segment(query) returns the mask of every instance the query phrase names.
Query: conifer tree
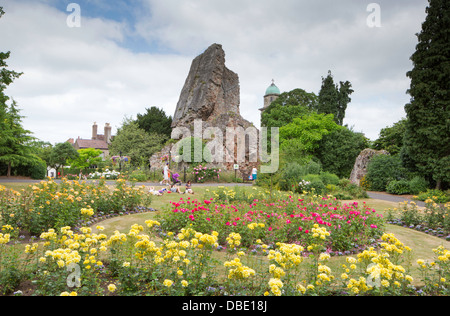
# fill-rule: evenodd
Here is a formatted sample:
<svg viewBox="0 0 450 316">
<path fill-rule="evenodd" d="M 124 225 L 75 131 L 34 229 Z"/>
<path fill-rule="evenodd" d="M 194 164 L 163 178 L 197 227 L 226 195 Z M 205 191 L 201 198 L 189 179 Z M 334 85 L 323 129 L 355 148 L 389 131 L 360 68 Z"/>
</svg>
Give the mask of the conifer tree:
<svg viewBox="0 0 450 316">
<path fill-rule="evenodd" d="M 436 188 L 441 188 L 443 183 L 450 183 L 450 2 L 446 0 L 429 0 L 429 4 L 426 10 L 427 16 L 422 26 L 421 32 L 417 34 L 418 40 L 416 50 L 411 57 L 413 68 L 406 74 L 411 80 L 409 92 L 411 97 L 410 102 L 405 105 L 407 120 L 404 144 L 406 153 L 414 163 L 423 176 L 433 179 L 436 183 Z"/>
<path fill-rule="evenodd" d="M 13 164 L 27 164 L 36 162 L 39 159 L 33 154 L 32 150 L 28 145 L 29 141 L 33 138 L 30 131 L 26 130 L 22 127 L 22 117 L 15 101 L 9 102 L 10 98 L 5 93 L 6 88 L 23 73 L 18 73 L 7 68 L 6 60 L 10 57 L 10 52 L 0 52 L 0 163 L 5 163 L 8 167 L 7 176 L 11 176 L 11 169 Z M 0 18 L 3 16 L 4 12 L 2 7 L 0 7 Z"/>
<path fill-rule="evenodd" d="M 348 81 L 344 82 L 340 81 L 339 86 L 335 84 L 330 70 L 327 77 L 322 79 L 322 84 L 321 89 L 318 96 L 318 107 L 317 109 L 318 113 L 330 114 L 334 114 L 334 119 L 337 124 L 342 126 L 348 104 L 351 102 L 350 96 L 353 92 L 351 83 Z"/>
</svg>

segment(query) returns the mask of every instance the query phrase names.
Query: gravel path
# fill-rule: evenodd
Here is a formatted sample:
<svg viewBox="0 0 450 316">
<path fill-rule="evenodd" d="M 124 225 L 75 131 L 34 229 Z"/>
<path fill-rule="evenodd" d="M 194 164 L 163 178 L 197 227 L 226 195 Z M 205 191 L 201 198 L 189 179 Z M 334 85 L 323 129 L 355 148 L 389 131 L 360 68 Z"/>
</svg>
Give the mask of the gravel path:
<svg viewBox="0 0 450 316">
<path fill-rule="evenodd" d="M 393 195 L 382 192 L 367 192 L 370 198 L 393 202 L 398 202 L 398 203 L 406 201 L 410 202 L 414 201 L 419 207 L 425 207 L 425 203 L 421 201 L 417 201 L 410 198 L 410 196 L 404 197 L 406 196 L 401 196 Z"/>
</svg>

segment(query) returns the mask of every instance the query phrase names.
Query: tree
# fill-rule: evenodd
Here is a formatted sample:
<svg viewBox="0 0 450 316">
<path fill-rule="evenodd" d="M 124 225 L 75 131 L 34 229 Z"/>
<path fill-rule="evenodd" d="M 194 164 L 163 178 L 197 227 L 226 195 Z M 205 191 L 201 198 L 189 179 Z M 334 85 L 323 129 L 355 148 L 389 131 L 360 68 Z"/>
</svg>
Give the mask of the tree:
<svg viewBox="0 0 450 316">
<path fill-rule="evenodd" d="M 27 164 L 33 164 L 39 159 L 33 152 L 31 148 L 27 145 L 33 138 L 30 131 L 26 130 L 22 127 L 22 116 L 18 113 L 20 112 L 15 101 L 8 107 L 7 105 L 3 106 L 2 115 L 0 115 L 0 119 L 2 119 L 2 129 L 0 141 L 0 162 L 7 164 L 8 167 L 7 172 L 7 177 L 11 177 L 11 170 L 14 165 Z"/>
<path fill-rule="evenodd" d="M 319 159 L 322 165 L 323 170 L 335 174 L 341 178 L 348 178 L 354 166 L 355 161 L 359 154 L 362 150 L 369 147 L 369 140 L 361 133 L 357 133 L 346 127 L 339 126 L 339 128 L 326 135 L 325 134 L 314 152 L 315 157 Z"/>
<path fill-rule="evenodd" d="M 110 150 L 113 155 L 118 155 L 121 151 L 123 155 L 129 156 L 133 165 L 138 166 L 142 164 L 148 164 L 149 159 L 152 155 L 160 150 L 165 139 L 164 135 L 153 133 L 149 134 L 144 130 L 140 128 L 136 122 L 128 118 L 126 118 L 123 123 L 121 128 L 119 128 L 110 146 Z"/>
<path fill-rule="evenodd" d="M 0 112 L 0 138 L 2 131 L 6 131 L 6 126 L 4 125 L 6 117 L 7 107 L 7 101 L 9 101 L 9 97 L 4 94 L 4 92 L 9 85 L 16 79 L 20 77 L 23 73 L 18 73 L 14 71 L 7 69 L 8 65 L 7 66 L 6 61 L 10 56 L 10 52 L 0 52 Z M 0 7 L 0 19 L 4 14 L 3 7 Z"/>
<path fill-rule="evenodd" d="M 333 114 L 335 122 L 340 125 L 343 125 L 343 121 L 345 116 L 345 112 L 348 105 L 351 101 L 350 95 L 354 92 L 351 88 L 352 86 L 349 81 L 339 83 L 339 86 L 334 83 L 333 77 L 330 70 L 327 77 L 322 79 L 322 84 L 321 89 L 319 92 L 317 109 L 318 113 Z"/>
<path fill-rule="evenodd" d="M 71 159 L 68 160 L 67 163 L 76 168 L 78 168 L 81 170 L 85 170 L 91 166 L 93 166 L 98 164 L 103 160 L 100 156 L 102 152 L 101 150 L 92 148 L 86 148 L 84 149 L 79 149 L 78 152 L 78 157 Z"/>
<path fill-rule="evenodd" d="M 377 150 L 384 150 L 388 151 L 392 155 L 399 154 L 403 145 L 403 140 L 405 135 L 406 125 L 406 119 L 401 119 L 401 120 L 393 124 L 393 126 L 388 127 L 381 129 L 378 139 L 374 141 L 373 148 Z"/>
<path fill-rule="evenodd" d="M 10 57 L 10 52 L 0 52 L 0 138 L 0 162 L 7 164 L 7 176 L 10 176 L 13 165 L 33 163 L 38 159 L 26 144 L 32 139 L 31 132 L 22 127 L 22 117 L 14 99 L 9 106 L 8 104 L 10 98 L 3 93 L 9 85 L 16 79 L 20 77 L 23 73 L 18 73 L 7 68 L 6 60 Z M 0 19 L 4 14 L 3 8 L 0 7 Z"/>
<path fill-rule="evenodd" d="M 378 191 L 385 191 L 387 185 L 392 181 L 401 180 L 407 178 L 407 173 L 405 168 L 403 168 L 401 159 L 398 154 L 394 156 L 381 154 L 373 157 L 370 161 L 367 168 L 367 172 L 366 179 L 369 183 L 371 190 Z"/>
<path fill-rule="evenodd" d="M 261 125 L 265 127 L 281 127 L 292 122 L 294 118 L 311 112 L 315 110 L 317 106 L 317 96 L 313 93 L 309 93 L 301 89 L 295 89 L 291 91 L 283 93 L 262 112 L 261 117 Z"/>
<path fill-rule="evenodd" d="M 314 112 L 303 116 L 294 118 L 291 124 L 289 124 L 280 128 L 280 142 L 281 148 L 286 145 L 287 140 L 295 139 L 301 143 L 305 151 L 311 153 L 316 149 L 323 136 L 328 134 L 334 130 L 338 129 L 338 125 L 333 120 L 333 115 L 318 114 Z"/>
<path fill-rule="evenodd" d="M 410 102 L 404 106 L 407 116 L 406 129 L 404 143 L 406 155 L 410 157 L 421 174 L 426 177 L 431 177 L 436 183 L 436 188 L 441 188 L 444 183 L 450 183 L 450 66 L 450 42 L 449 37 L 450 15 L 450 2 L 445 0 L 429 0 L 429 4 L 426 10 L 427 16 L 422 26 L 421 32 L 417 34 L 418 42 L 416 49 L 411 58 L 413 69 L 406 74 L 411 80 L 410 87 L 407 92 L 412 96 Z"/>
<path fill-rule="evenodd" d="M 147 107 L 145 114 L 137 114 L 137 117 L 136 121 L 139 127 L 144 130 L 151 135 L 153 133 L 165 135 L 170 140 L 172 129 L 171 125 L 172 123 L 172 116 L 167 116 L 164 110 L 158 108 L 153 106 L 149 110 Z"/>
<path fill-rule="evenodd" d="M 73 161 L 77 159 L 79 155 L 78 151 L 68 142 L 62 143 L 57 143 L 51 150 L 45 158 L 47 159 L 46 161 L 49 166 L 56 169 L 57 172 L 60 167 L 63 167 L 61 175 L 64 177 L 64 167 L 69 161 Z"/>
<path fill-rule="evenodd" d="M 291 91 L 283 93 L 264 110 L 261 114 L 261 126 L 267 127 L 267 131 L 263 133 L 262 137 L 269 140 L 266 151 L 271 152 L 271 127 L 282 127 L 292 122 L 294 118 L 309 114 L 315 110 L 317 106 L 317 96 L 313 93 L 309 93 L 302 89 L 295 89 Z"/>
<path fill-rule="evenodd" d="M 339 126 L 335 123 L 331 114 L 328 115 L 311 112 L 311 113 L 298 117 L 294 118 L 292 122 L 280 128 L 279 132 L 280 140 L 281 155 L 282 161 L 295 161 L 301 164 L 311 159 L 314 153 L 324 136 L 339 128 Z"/>
</svg>

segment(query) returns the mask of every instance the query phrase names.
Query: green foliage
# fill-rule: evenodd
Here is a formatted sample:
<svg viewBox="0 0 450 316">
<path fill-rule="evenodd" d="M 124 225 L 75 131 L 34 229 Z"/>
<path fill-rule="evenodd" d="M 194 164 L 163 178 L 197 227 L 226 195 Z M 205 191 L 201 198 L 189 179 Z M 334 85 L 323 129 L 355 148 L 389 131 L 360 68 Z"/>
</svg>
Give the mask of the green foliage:
<svg viewBox="0 0 450 316">
<path fill-rule="evenodd" d="M 450 42 L 448 38 L 448 28 L 450 16 L 450 2 L 443 0 L 430 0 L 426 11 L 428 16 L 422 25 L 422 31 L 417 34 L 418 40 L 416 50 L 411 57 L 413 68 L 406 75 L 412 80 L 408 92 L 411 96 L 411 102 L 404 106 L 407 117 L 406 131 L 404 143 L 407 153 L 423 177 L 431 176 L 436 182 L 436 187 L 439 188 L 450 181 L 450 158 L 449 154 L 450 134 L 448 122 L 450 115 L 450 99 L 449 95 L 450 69 L 448 61 L 450 57 Z"/>
<path fill-rule="evenodd" d="M 97 149 L 91 148 L 85 148 L 87 149 L 82 149 L 78 150 L 78 157 L 73 159 L 69 159 L 68 162 L 72 167 L 78 168 L 82 170 L 85 170 L 90 167 L 96 165 L 102 161 L 102 159 L 99 155 L 103 152 L 102 151 Z"/>
<path fill-rule="evenodd" d="M 20 282 L 23 278 L 23 274 L 20 270 L 13 266 L 11 266 L 6 269 L 2 271 L 0 271 L 0 294 L 4 294 L 3 295 L 12 293 L 15 288 L 20 284 Z"/>
<path fill-rule="evenodd" d="M 339 178 L 349 177 L 354 165 L 355 160 L 361 151 L 369 146 L 367 138 L 361 133 L 355 132 L 346 127 L 341 127 L 334 130 L 331 133 L 324 135 L 318 146 L 314 152 L 314 156 L 318 158 L 322 164 L 323 170 L 336 174 Z"/>
<path fill-rule="evenodd" d="M 351 199 L 357 199 L 368 198 L 367 192 L 364 189 L 357 185 L 353 183 L 351 183 L 349 179 L 343 178 L 345 179 L 340 179 L 339 183 L 337 187 L 337 192 L 332 194 L 338 199 L 348 200 Z"/>
<path fill-rule="evenodd" d="M 132 181 L 139 182 L 143 182 L 147 181 L 148 177 L 148 176 L 145 172 L 138 170 L 134 170 L 129 176 L 129 180 Z"/>
<path fill-rule="evenodd" d="M 46 159 L 47 164 L 57 170 L 62 167 L 66 165 L 68 161 L 74 160 L 78 158 L 79 154 L 77 150 L 68 142 L 58 143 L 53 147 L 50 147 L 44 150 L 43 155 L 44 159 Z M 64 177 L 64 168 L 62 168 L 62 174 Z"/>
<path fill-rule="evenodd" d="M 349 96 L 354 92 L 351 88 L 351 83 L 347 81 L 345 82 L 340 81 L 339 86 L 335 84 L 330 70 L 327 77 L 322 79 L 322 85 L 318 97 L 317 113 L 333 114 L 336 123 L 342 126 L 348 104 L 351 100 Z"/>
<path fill-rule="evenodd" d="M 30 131 L 23 128 L 22 123 L 22 117 L 19 113 L 20 111 L 17 106 L 17 103 L 13 100 L 8 104 L 10 98 L 4 93 L 7 88 L 15 79 L 19 78 L 22 74 L 8 69 L 6 61 L 10 56 L 10 52 L 0 52 L 0 163 L 7 164 L 7 175 L 10 176 L 12 168 L 21 164 L 27 164 L 32 163 L 38 159 L 33 153 L 28 144 L 33 138 Z M 0 18 L 3 16 L 4 12 L 0 6 Z"/>
<path fill-rule="evenodd" d="M 380 131 L 379 138 L 374 141 L 373 148 L 377 150 L 384 150 L 388 151 L 391 155 L 395 155 L 399 153 L 403 145 L 403 139 L 405 134 L 406 128 L 406 119 L 401 119 L 401 120 L 393 124 L 393 126 L 384 128 Z"/>
<path fill-rule="evenodd" d="M 321 195 L 326 193 L 326 187 L 323 181 L 321 176 L 317 174 L 309 174 L 303 177 L 303 181 L 308 184 L 302 185 L 300 186 L 302 190 L 301 192 L 305 191 Z"/>
<path fill-rule="evenodd" d="M 444 191 L 436 189 L 429 189 L 424 192 L 418 194 L 417 199 L 423 201 L 425 201 L 429 199 L 437 203 L 445 203 L 450 202 L 450 190 Z"/>
<path fill-rule="evenodd" d="M 388 155 L 375 155 L 371 160 L 368 165 L 368 171 L 366 179 L 369 183 L 372 190 L 379 191 L 385 191 L 388 183 L 394 180 L 400 180 L 406 178 L 406 169 L 402 165 L 401 159 L 398 155 L 394 156 Z"/>
<path fill-rule="evenodd" d="M 413 194 L 418 194 L 422 192 L 424 192 L 428 189 L 429 185 L 428 181 L 426 181 L 423 177 L 419 176 L 415 176 L 409 181 L 410 193 Z"/>
<path fill-rule="evenodd" d="M 386 191 L 391 194 L 402 195 L 411 193 L 410 185 L 409 181 L 405 180 L 394 180 L 390 182 L 389 182 L 387 186 L 386 187 Z"/>
<path fill-rule="evenodd" d="M 301 142 L 296 139 L 288 139 L 284 140 L 282 149 L 279 153 L 279 159 L 281 168 L 287 163 L 295 162 L 296 163 L 302 165 L 306 163 L 312 159 L 312 155 L 305 150 L 304 146 Z"/>
<path fill-rule="evenodd" d="M 121 128 L 119 128 L 110 146 L 110 151 L 112 155 L 119 155 L 121 152 L 123 156 L 129 156 L 131 160 L 131 164 L 135 166 L 139 166 L 145 163 L 147 164 L 150 157 L 161 149 L 166 138 L 164 135 L 153 133 L 149 134 L 143 129 L 139 128 L 139 126 L 136 122 L 126 118 L 123 123 Z"/>
<path fill-rule="evenodd" d="M 428 190 L 428 182 L 420 176 L 417 176 L 409 181 L 405 179 L 397 180 L 390 181 L 386 187 L 386 191 L 389 193 L 398 195 L 407 194 L 418 194 L 424 192 Z"/>
<path fill-rule="evenodd" d="M 326 185 L 335 185 L 335 186 L 339 184 L 339 177 L 336 175 L 332 173 L 328 172 L 321 172 L 319 175 L 322 182 Z"/>
<path fill-rule="evenodd" d="M 318 114 L 313 112 L 309 114 L 294 118 L 292 122 L 280 128 L 280 144 L 282 151 L 284 146 L 291 146 L 292 142 L 286 142 L 289 140 L 293 140 L 303 148 L 306 153 L 311 153 L 318 148 L 320 142 L 324 136 L 330 133 L 334 130 L 338 129 L 338 125 L 333 120 L 333 115 Z"/>
<path fill-rule="evenodd" d="M 167 116 L 163 109 L 160 109 L 156 107 L 152 106 L 151 108 L 147 108 L 145 114 L 137 114 L 137 118 L 136 121 L 139 127 L 144 130 L 149 134 L 159 134 L 164 135 L 168 140 L 171 136 L 172 128 L 171 129 L 172 119 L 170 116 Z"/>
<path fill-rule="evenodd" d="M 319 174 L 321 170 L 320 164 L 312 160 L 304 164 L 300 164 L 296 162 L 288 163 L 281 171 L 281 175 L 279 181 L 279 186 L 281 190 L 291 190 L 297 186 L 299 182 L 303 179 L 303 177 L 309 174 Z"/>
<path fill-rule="evenodd" d="M 290 123 L 296 117 L 309 113 L 317 107 L 317 96 L 313 93 L 309 93 L 301 89 L 295 89 L 291 91 L 283 93 L 261 114 L 261 125 L 267 127 L 280 127 Z"/>
<path fill-rule="evenodd" d="M 0 128 L 0 162 L 4 163 L 8 165 L 8 170 L 7 175 L 10 176 L 12 168 L 21 164 L 27 164 L 31 163 L 37 159 L 28 144 L 33 138 L 30 131 L 26 130 L 22 127 L 22 116 L 18 113 L 20 112 L 15 101 L 13 101 L 9 106 L 6 104 L 0 104 L 0 117 L 2 130 Z"/>
<path fill-rule="evenodd" d="M 40 159 L 36 159 L 29 167 L 29 176 L 33 179 L 37 180 L 41 180 L 45 178 L 47 174 L 47 167 L 46 163 L 42 160 Z"/>
</svg>

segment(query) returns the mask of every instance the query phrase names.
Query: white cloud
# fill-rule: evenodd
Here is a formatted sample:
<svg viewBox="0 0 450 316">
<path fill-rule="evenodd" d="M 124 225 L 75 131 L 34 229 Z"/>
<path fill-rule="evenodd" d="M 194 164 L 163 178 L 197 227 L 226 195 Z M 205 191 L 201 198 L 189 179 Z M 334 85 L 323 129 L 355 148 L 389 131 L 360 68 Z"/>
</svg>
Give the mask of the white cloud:
<svg viewBox="0 0 450 316">
<path fill-rule="evenodd" d="M 145 112 L 145 107 L 156 106 L 164 108 L 167 114 L 172 116 L 192 60 L 214 42 L 222 44 L 225 51 L 227 66 L 241 77 L 241 115 L 259 126 L 259 109 L 262 105 L 264 92 L 272 78 L 283 92 L 298 88 L 318 94 L 322 78 L 331 69 L 336 82 L 350 80 L 355 91 L 344 122 L 375 140 L 380 129 L 392 124 L 403 116 L 403 107 L 409 98 L 406 93 L 409 83 L 405 73 L 412 67 L 408 57 L 413 53 L 416 42 L 415 35 L 425 17 L 426 0 L 380 1 L 382 28 L 369 28 L 366 24 L 367 4 L 353 1 L 313 1 L 283 0 L 278 2 L 239 0 L 220 1 L 208 0 L 176 1 L 143 0 L 134 25 L 101 17 L 90 17 L 89 7 L 82 4 L 81 28 L 69 28 L 66 24 L 67 13 L 51 7 L 58 1 L 9 1 L 5 6 L 6 15 L 0 21 L 1 51 L 11 51 L 10 68 L 25 74 L 8 89 L 8 94 L 17 100 L 25 119 L 25 127 L 33 131 L 36 137 L 53 142 L 60 142 L 72 137 L 90 137 L 91 124 L 95 121 L 101 126 L 106 122 L 112 123 L 113 128 L 120 126 L 123 118 Z M 135 45 L 142 43 L 141 47 L 157 47 L 159 50 L 138 53 L 126 47 L 130 35 Z"/>
<path fill-rule="evenodd" d="M 17 101 L 25 116 L 24 123 L 26 128 L 34 132 L 36 137 L 53 142 L 61 142 L 73 137 L 90 138 L 90 126 L 96 120 L 99 125 L 110 122 L 114 128 L 120 126 L 124 116 L 134 116 L 138 113 L 143 113 L 146 107 L 155 106 L 164 107 L 170 116 L 178 99 L 173 89 L 180 89 L 189 59 L 177 56 L 168 56 L 144 54 L 135 54 L 117 45 L 114 41 L 122 39 L 121 25 L 110 21 L 82 18 L 82 28 L 69 28 L 66 24 L 66 14 L 44 5 L 25 3 L 5 7 L 6 15 L 0 21 L 0 37 L 5 38 L 6 50 L 13 52 L 8 62 L 11 69 L 25 73 L 8 88 L 8 93 Z M 9 31 L 14 30 L 14 35 Z"/>
</svg>

